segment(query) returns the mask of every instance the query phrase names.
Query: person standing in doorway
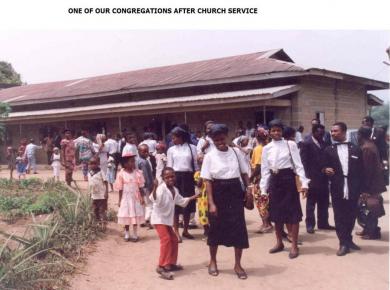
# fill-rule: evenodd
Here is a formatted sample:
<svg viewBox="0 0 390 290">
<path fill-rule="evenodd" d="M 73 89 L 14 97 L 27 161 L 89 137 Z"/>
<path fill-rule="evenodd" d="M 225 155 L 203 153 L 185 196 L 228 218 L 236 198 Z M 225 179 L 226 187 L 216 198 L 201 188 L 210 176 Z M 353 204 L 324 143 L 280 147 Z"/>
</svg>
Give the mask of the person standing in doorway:
<svg viewBox="0 0 390 290">
<path fill-rule="evenodd" d="M 337 122 L 332 126 L 331 133 L 333 139 L 335 143 L 325 149 L 324 167 L 323 172 L 329 177 L 333 211 L 334 215 L 336 231 L 339 241 L 339 249 L 336 254 L 339 256 L 344 256 L 352 250 L 361 250 L 353 241 L 351 234 L 356 220 L 358 207 L 357 206 L 358 199 L 361 192 L 362 170 L 362 157 L 360 148 L 346 141 L 346 137 L 347 127 L 345 123 L 341 122 Z"/>
<path fill-rule="evenodd" d="M 54 143 L 54 139 L 51 133 L 49 133 L 48 136 L 43 139 L 44 149 L 46 153 L 48 162 L 48 165 L 52 164 L 51 163 L 51 159 L 53 152 L 54 147 L 55 147 Z"/>
<path fill-rule="evenodd" d="M 88 164 L 90 159 L 93 155 L 94 152 L 93 145 L 92 141 L 89 139 L 88 134 L 88 130 L 87 130 L 83 128 L 81 131 L 81 136 L 74 140 L 74 142 L 76 149 L 76 158 L 77 164 L 81 163 L 82 171 L 84 178 L 85 181 L 89 180 L 88 179 Z"/>
<path fill-rule="evenodd" d="M 301 143 L 300 152 L 302 163 L 304 167 L 306 175 L 311 181 L 309 185 L 308 195 L 306 205 L 306 229 L 309 234 L 313 234 L 316 221 L 314 213 L 316 204 L 317 204 L 317 215 L 318 229 L 329 230 L 334 230 L 335 228 L 329 225 L 328 220 L 329 197 L 328 178 L 322 170 L 324 166 L 325 143 L 323 139 L 325 131 L 325 127 L 321 124 L 317 124 L 312 127 L 312 137 Z"/>
</svg>

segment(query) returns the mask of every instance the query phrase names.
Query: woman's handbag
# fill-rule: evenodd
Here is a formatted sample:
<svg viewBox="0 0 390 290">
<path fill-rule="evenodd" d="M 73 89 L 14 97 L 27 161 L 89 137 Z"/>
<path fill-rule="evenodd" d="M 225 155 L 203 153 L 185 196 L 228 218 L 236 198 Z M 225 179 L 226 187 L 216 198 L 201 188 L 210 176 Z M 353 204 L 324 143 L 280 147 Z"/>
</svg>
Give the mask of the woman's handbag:
<svg viewBox="0 0 390 290">
<path fill-rule="evenodd" d="M 244 203 L 244 207 L 249 210 L 253 210 L 254 208 L 254 200 L 252 192 L 252 189 L 250 193 L 248 193 L 248 190 L 245 190 L 245 186 L 243 186 L 243 190 L 245 193 Z M 242 172 L 238 156 L 233 147 L 232 149 L 233 151 L 236 156 L 240 172 L 240 173 Z M 250 188 L 252 187 L 247 187 Z"/>
</svg>

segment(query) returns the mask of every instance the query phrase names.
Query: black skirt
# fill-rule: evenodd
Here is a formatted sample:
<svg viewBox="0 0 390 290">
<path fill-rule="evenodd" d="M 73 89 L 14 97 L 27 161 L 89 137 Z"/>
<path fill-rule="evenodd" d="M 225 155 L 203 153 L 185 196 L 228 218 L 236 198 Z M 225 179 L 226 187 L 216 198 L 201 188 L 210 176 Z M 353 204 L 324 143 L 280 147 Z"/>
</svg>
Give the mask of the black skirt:
<svg viewBox="0 0 390 290">
<path fill-rule="evenodd" d="M 271 174 L 269 181 L 269 205 L 270 221 L 278 223 L 296 224 L 302 221 L 302 212 L 299 195 L 296 185 L 295 174 L 292 169 L 282 169 L 276 174 Z"/>
<path fill-rule="evenodd" d="M 215 180 L 212 182 L 213 196 L 214 201 L 217 208 L 217 216 L 209 215 L 209 219 L 210 227 L 208 237 L 208 246 L 214 246 L 223 245 L 229 247 L 234 247 L 242 249 L 249 247 L 248 236 L 245 219 L 244 210 L 244 200 L 245 194 L 242 189 L 240 180 L 238 178 L 234 179 L 220 180 Z"/>
<path fill-rule="evenodd" d="M 181 172 L 177 171 L 176 173 L 175 171 L 176 179 L 176 183 L 175 185 L 178 189 L 180 194 L 184 197 L 190 197 L 194 195 L 195 193 L 194 172 Z M 175 213 L 177 214 L 194 213 L 196 212 L 196 201 L 192 199 L 185 208 L 183 208 L 179 206 L 175 206 Z"/>
</svg>

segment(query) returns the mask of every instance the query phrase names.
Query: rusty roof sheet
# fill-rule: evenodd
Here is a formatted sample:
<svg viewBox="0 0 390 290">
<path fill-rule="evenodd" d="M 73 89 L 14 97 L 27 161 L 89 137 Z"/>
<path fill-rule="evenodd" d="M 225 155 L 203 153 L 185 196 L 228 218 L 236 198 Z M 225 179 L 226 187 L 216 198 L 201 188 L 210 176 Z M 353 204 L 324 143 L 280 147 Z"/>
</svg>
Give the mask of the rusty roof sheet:
<svg viewBox="0 0 390 290">
<path fill-rule="evenodd" d="M 208 60 L 145 69 L 113 74 L 73 80 L 27 85 L 0 90 L 0 101 L 7 102 L 11 104 L 26 103 L 31 103 L 38 100 L 43 102 L 55 99 L 79 96 L 85 96 L 109 92 L 119 92 L 122 90 L 127 90 L 145 88 L 146 91 L 152 87 L 222 79 L 236 77 L 264 74 L 276 72 L 295 71 L 303 71 L 303 69 L 292 62 L 286 61 L 288 57 L 282 49 L 274 50 Z M 286 57 L 279 57 L 281 52 Z"/>
</svg>

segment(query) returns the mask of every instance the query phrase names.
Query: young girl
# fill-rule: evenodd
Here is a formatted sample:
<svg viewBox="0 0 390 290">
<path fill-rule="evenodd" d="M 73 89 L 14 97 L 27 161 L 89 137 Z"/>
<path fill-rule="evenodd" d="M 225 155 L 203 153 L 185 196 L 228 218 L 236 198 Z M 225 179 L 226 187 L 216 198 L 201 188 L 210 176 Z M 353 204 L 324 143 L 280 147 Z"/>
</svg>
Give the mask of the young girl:
<svg viewBox="0 0 390 290">
<path fill-rule="evenodd" d="M 16 162 L 16 149 L 15 149 L 12 147 L 7 147 L 7 155 L 6 157 L 8 165 L 8 169 L 10 170 L 10 180 L 14 179 L 13 178 L 13 172 L 15 168 Z"/>
<path fill-rule="evenodd" d="M 53 169 L 53 175 L 55 180 L 58 181 L 60 180 L 60 173 L 61 161 L 59 148 L 55 147 L 53 150 L 53 153 L 51 157 L 51 165 Z"/>
<path fill-rule="evenodd" d="M 113 189 L 113 185 L 115 181 L 115 176 L 116 168 L 115 161 L 114 157 L 110 156 L 109 156 L 107 164 L 107 182 L 109 183 L 111 190 L 112 193 Z"/>
<path fill-rule="evenodd" d="M 24 152 L 23 151 L 19 151 L 18 153 L 18 157 L 17 157 L 15 162 L 16 164 L 16 168 L 19 180 L 22 178 L 23 179 L 27 178 L 26 177 L 27 165 L 26 160 L 24 156 Z"/>
<path fill-rule="evenodd" d="M 135 154 L 129 154 L 122 157 L 122 169 L 118 174 L 115 183 L 115 189 L 119 191 L 119 200 L 118 204 L 119 208 L 118 213 L 118 224 L 125 225 L 125 234 L 124 239 L 127 241 L 137 242 L 139 239 L 137 232 L 138 225 L 145 222 L 144 217 L 145 216 L 144 209 L 144 202 L 143 197 L 141 194 L 141 190 L 144 186 L 145 182 L 142 172 L 140 170 L 136 169 Z M 131 236 L 129 234 L 129 228 L 131 224 L 133 227 L 133 232 Z"/>
<path fill-rule="evenodd" d="M 182 266 L 177 265 L 178 251 L 178 239 L 173 228 L 175 204 L 184 208 L 191 200 L 195 200 L 197 198 L 198 194 L 185 198 L 180 195 L 178 190 L 174 185 L 176 180 L 173 168 L 165 167 L 162 172 L 163 183 L 153 190 L 150 198 L 153 203 L 153 209 L 151 218 L 151 222 L 154 226 L 160 238 L 160 252 L 159 263 L 156 271 L 165 279 L 173 279 L 173 275 L 169 271 L 174 271 L 183 270 Z"/>
<path fill-rule="evenodd" d="M 199 193 L 200 195 L 197 201 L 197 204 L 199 220 L 200 224 L 203 226 L 204 230 L 204 238 L 207 238 L 209 229 L 208 214 L 208 203 L 206 191 L 206 184 L 205 184 L 200 176 L 200 171 L 196 171 L 194 175 L 194 179 Z M 198 163 L 201 168 L 202 160 L 203 162 L 203 157 L 199 156 L 201 157 L 198 157 Z"/>
</svg>

